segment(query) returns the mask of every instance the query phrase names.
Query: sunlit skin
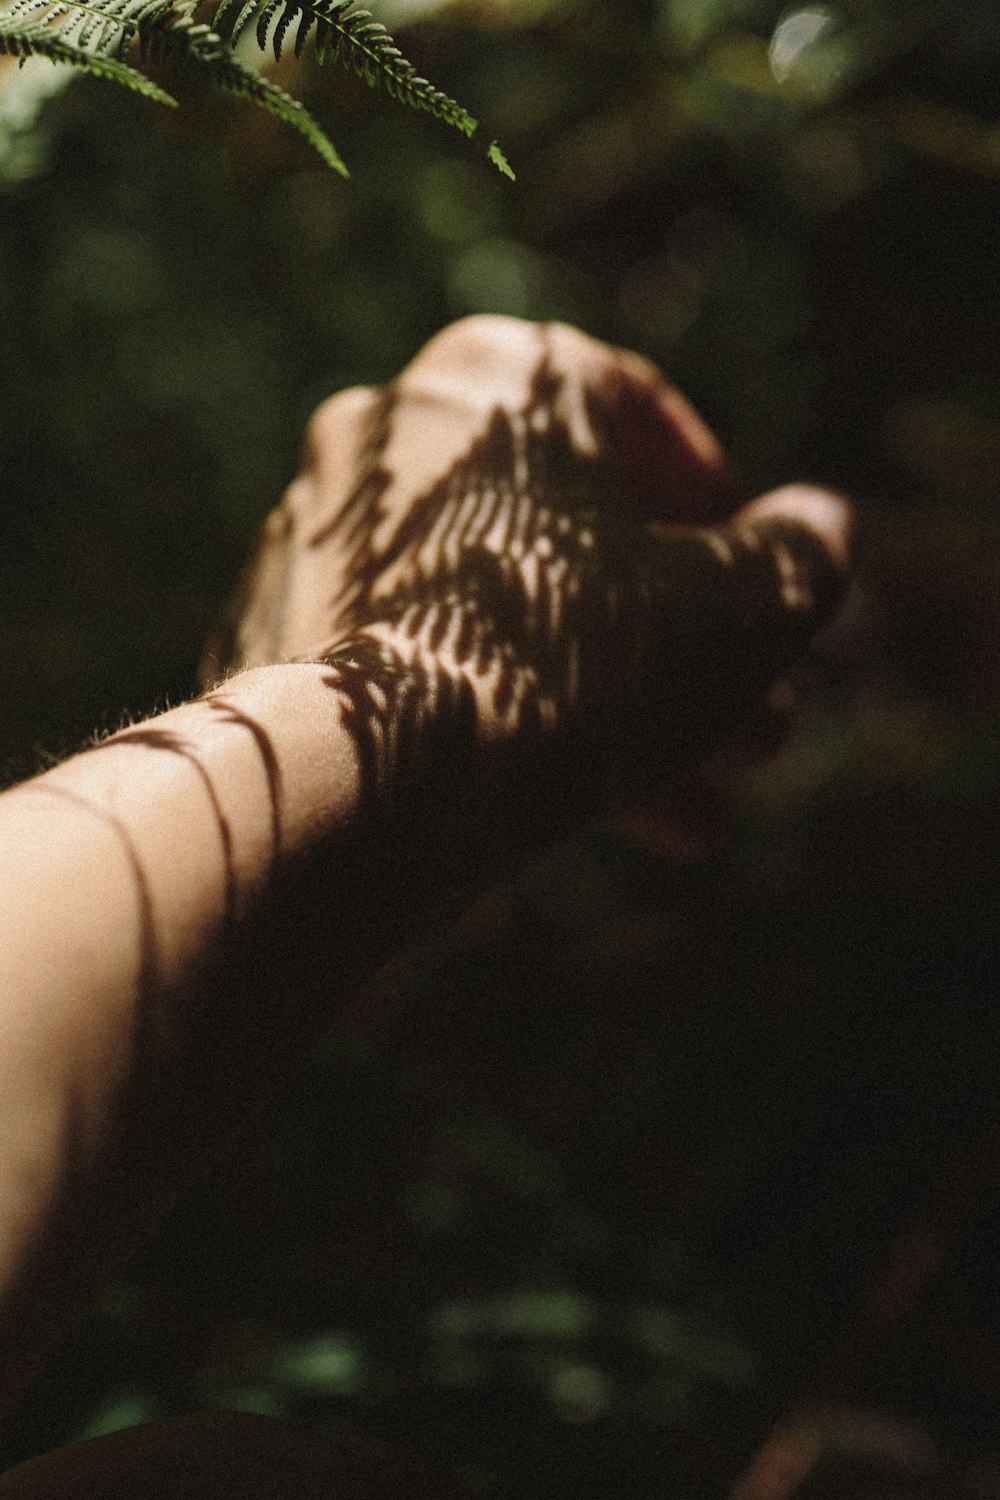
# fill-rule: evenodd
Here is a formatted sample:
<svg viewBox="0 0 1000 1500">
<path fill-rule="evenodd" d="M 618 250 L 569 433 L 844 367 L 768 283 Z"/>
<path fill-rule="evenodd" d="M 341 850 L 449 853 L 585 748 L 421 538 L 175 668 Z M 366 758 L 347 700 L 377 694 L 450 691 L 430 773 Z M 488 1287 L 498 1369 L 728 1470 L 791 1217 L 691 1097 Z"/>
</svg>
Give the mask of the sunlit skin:
<svg viewBox="0 0 1000 1500">
<path fill-rule="evenodd" d="M 553 821 L 605 810 L 674 782 L 769 720 L 771 689 L 835 606 L 849 559 L 850 510 L 838 496 L 799 484 L 747 504 L 717 443 L 680 395 L 647 363 L 564 327 L 478 317 L 440 333 L 387 389 L 343 392 L 322 406 L 310 424 L 301 472 L 268 524 L 228 627 L 205 655 L 205 696 L 129 729 L 0 798 L 0 1390 L 10 1401 L 54 1338 L 196 1169 L 346 1006 L 358 987 L 441 914 L 457 887 L 449 847 L 462 844 L 462 880 L 493 878 L 491 830 L 504 829 L 512 856 Z"/>
</svg>

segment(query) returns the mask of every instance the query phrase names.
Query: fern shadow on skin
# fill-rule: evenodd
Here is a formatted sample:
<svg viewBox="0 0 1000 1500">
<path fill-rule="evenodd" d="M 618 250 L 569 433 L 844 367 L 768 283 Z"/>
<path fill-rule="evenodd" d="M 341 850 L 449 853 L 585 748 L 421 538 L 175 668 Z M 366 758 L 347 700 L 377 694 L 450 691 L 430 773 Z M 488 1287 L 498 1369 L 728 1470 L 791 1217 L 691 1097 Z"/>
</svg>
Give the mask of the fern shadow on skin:
<svg viewBox="0 0 1000 1500">
<path fill-rule="evenodd" d="M 667 782 L 684 788 L 697 765 L 758 713 L 766 692 L 837 604 L 844 581 L 819 535 L 777 517 L 724 529 L 643 522 L 614 427 L 622 416 L 620 387 L 575 379 L 578 332 L 551 325 L 473 319 L 443 332 L 389 385 L 340 393 L 320 409 L 307 442 L 304 471 L 267 522 L 226 628 L 204 657 L 201 681 L 277 660 L 323 663 L 358 758 L 363 813 L 335 852 L 331 883 L 362 950 L 389 952 L 377 929 L 385 910 L 419 943 L 463 904 L 582 816 L 632 805 Z M 656 409 L 651 444 L 677 493 L 660 483 L 658 498 L 670 515 L 718 514 L 725 471 L 691 445 L 688 409 Z M 366 897 L 380 891 L 380 911 Z"/>
<path fill-rule="evenodd" d="M 223 860 L 224 906 L 223 929 L 229 931 L 235 918 L 237 903 L 237 883 L 233 863 L 231 830 L 212 780 L 203 762 L 181 736 L 172 731 L 148 727 L 134 727 L 124 732 L 115 739 L 116 746 L 133 745 L 175 754 L 184 758 L 196 772 L 210 804 L 213 819 L 218 831 Z M 280 810 L 273 787 L 269 780 L 272 796 L 272 818 L 280 825 Z"/>
<path fill-rule="evenodd" d="M 560 381 L 543 357 L 534 372 L 529 402 L 519 414 L 495 408 L 480 433 L 433 487 L 415 501 L 387 540 L 375 542 L 385 527 L 384 498 L 397 477 L 384 463 L 401 394 L 395 383 L 384 388 L 370 413 L 360 444 L 356 482 L 339 514 L 307 537 L 310 551 L 330 550 L 344 582 L 328 603 L 331 633 L 340 639 L 322 658 L 338 668 L 338 683 L 358 711 L 360 684 L 369 677 L 359 726 L 364 726 L 363 764 L 371 768 L 373 787 L 392 784 L 413 748 L 412 722 L 421 701 L 426 720 L 451 719 L 461 701 L 481 727 L 485 708 L 497 737 L 537 745 L 570 717 L 585 686 L 579 679 L 580 663 L 599 654 L 591 635 L 618 623 L 611 616 L 646 602 L 640 577 L 614 578 L 615 562 L 601 528 L 593 497 L 615 487 L 615 477 L 600 463 L 577 452 L 554 407 Z M 597 621 L 577 601 L 593 597 L 593 576 L 604 574 L 605 591 L 616 595 L 615 604 Z M 634 640 L 616 662 L 619 676 L 627 674 L 637 645 Z"/>
<path fill-rule="evenodd" d="M 331 645 L 319 657 L 338 669 L 330 684 L 348 701 L 371 794 L 393 785 L 418 741 L 417 724 L 454 726 L 469 716 L 493 775 L 499 774 L 492 749 L 504 744 L 523 781 L 537 764 L 539 785 L 564 789 L 566 809 L 595 807 L 626 796 L 686 770 L 751 715 L 770 682 L 806 644 L 818 617 L 832 611 L 840 586 L 821 544 L 801 528 L 777 522 L 722 536 L 699 527 L 643 525 L 603 442 L 582 450 L 559 408 L 563 379 L 547 356 L 543 329 L 541 350 L 521 410 L 495 407 L 447 472 L 392 522 L 387 506 L 396 477 L 385 458 L 404 397 L 398 382 L 378 392 L 365 417 L 352 484 L 341 509 L 298 542 L 316 564 L 328 552 L 331 577 L 340 580 L 327 604 Z M 586 419 L 599 439 L 610 418 L 594 395 Z M 797 611 L 780 603 L 790 575 L 809 603 Z M 287 522 L 275 528 L 276 553 L 295 547 Z M 281 639 L 281 626 L 271 618 L 272 639 Z M 279 587 L 273 609 L 287 608 Z"/>
<path fill-rule="evenodd" d="M 94 1103 L 70 1077 L 58 1084 L 61 1123 L 51 1201 L 60 1207 L 45 1225 L 25 1271 L 5 1293 L 6 1349 L 21 1351 L 29 1373 L 43 1362 L 53 1338 L 86 1314 L 89 1296 L 128 1255 L 176 1195 L 178 1186 L 211 1155 L 253 1098 L 252 1063 L 266 1017 L 253 1026 L 237 1001 L 268 982 L 268 967 L 245 922 L 246 894 L 239 889 L 229 824 L 209 769 L 181 735 L 153 724 L 129 728 L 87 750 L 86 755 L 156 751 L 180 758 L 199 778 L 217 834 L 221 861 L 221 918 L 218 938 L 204 974 L 193 982 L 182 977 L 165 992 L 154 895 L 142 856 L 126 823 L 95 801 L 46 778 L 24 784 L 23 793 L 56 799 L 100 821 L 121 847 L 135 900 L 135 979 L 130 1007 L 131 1035 L 122 1038 L 126 1055 L 119 1092 L 100 1107 L 101 1121 L 96 1128 Z M 270 808 L 270 885 L 281 861 L 280 775 L 275 750 L 262 726 L 221 696 L 209 705 L 221 717 L 252 737 L 263 765 Z M 188 1016 L 179 1033 L 169 1014 L 179 1002 Z M 4 1372 L 11 1388 L 24 1380 L 24 1368 Z M 111 1244 L 104 1225 L 122 1226 Z M 299 1037 L 294 1028 L 287 1047 L 292 1054 Z"/>
</svg>

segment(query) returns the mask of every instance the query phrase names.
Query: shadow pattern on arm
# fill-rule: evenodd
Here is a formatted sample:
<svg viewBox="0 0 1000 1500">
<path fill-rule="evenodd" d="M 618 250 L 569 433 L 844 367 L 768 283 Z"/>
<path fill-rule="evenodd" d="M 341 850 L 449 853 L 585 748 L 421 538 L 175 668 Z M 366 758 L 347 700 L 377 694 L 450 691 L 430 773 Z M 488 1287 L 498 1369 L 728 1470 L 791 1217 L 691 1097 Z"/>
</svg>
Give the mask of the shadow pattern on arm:
<svg viewBox="0 0 1000 1500">
<path fill-rule="evenodd" d="M 643 525 L 611 460 L 612 415 L 595 392 L 584 396 L 584 412 L 570 424 L 565 380 L 548 355 L 544 329 L 527 399 L 520 411 L 494 407 L 465 451 L 430 489 L 396 515 L 392 491 L 398 480 L 385 459 L 407 393 L 403 381 L 385 389 L 369 414 L 352 490 L 338 515 L 308 537 L 307 547 L 332 549 L 343 585 L 330 599 L 331 645 L 321 655 L 332 667 L 361 763 L 366 796 L 383 796 L 417 753 L 429 725 L 476 726 L 481 742 L 517 741 L 522 759 L 558 742 L 561 780 L 581 772 L 606 782 L 632 767 L 639 785 L 714 748 L 743 717 L 835 603 L 836 583 L 821 543 L 788 524 L 721 531 Z"/>
</svg>

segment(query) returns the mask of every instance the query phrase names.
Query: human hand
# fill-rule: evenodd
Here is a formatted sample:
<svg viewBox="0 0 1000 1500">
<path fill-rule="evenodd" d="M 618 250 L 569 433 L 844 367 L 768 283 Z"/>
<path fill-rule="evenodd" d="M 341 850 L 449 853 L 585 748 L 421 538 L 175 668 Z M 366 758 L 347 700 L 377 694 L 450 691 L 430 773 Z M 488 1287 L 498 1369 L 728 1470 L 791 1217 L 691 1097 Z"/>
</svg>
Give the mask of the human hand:
<svg viewBox="0 0 1000 1500">
<path fill-rule="evenodd" d="M 794 485 L 738 509 L 739 487 L 718 445 L 683 398 L 646 361 L 595 341 L 572 328 L 484 316 L 456 323 L 433 339 L 390 385 L 340 393 L 320 407 L 310 425 L 303 471 L 268 522 L 242 597 L 233 639 L 210 670 L 302 657 L 325 658 L 341 673 L 374 778 L 386 780 L 427 721 L 466 718 L 482 744 L 558 742 L 561 773 L 585 762 L 614 787 L 640 767 L 647 781 L 703 758 L 768 715 L 767 692 L 835 607 L 848 563 L 850 516 L 845 502 L 825 491 Z"/>
</svg>

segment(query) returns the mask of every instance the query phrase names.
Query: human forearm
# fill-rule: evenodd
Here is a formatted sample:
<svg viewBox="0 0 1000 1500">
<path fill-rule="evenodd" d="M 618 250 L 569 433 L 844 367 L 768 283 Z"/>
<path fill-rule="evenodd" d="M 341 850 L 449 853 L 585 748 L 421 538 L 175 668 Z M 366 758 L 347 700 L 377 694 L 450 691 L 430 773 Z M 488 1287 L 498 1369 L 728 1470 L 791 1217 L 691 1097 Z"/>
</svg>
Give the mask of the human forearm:
<svg viewBox="0 0 1000 1500">
<path fill-rule="evenodd" d="M 358 754 L 330 668 L 289 664 L 242 674 L 203 699 L 118 734 L 91 751 L 0 797 L 0 1329 L 0 1378 L 14 1383 L 22 1357 L 31 1357 L 49 1322 L 70 1311 L 104 1261 L 165 1202 L 214 1138 L 276 1082 L 304 1039 L 336 1016 L 337 1003 L 387 956 L 396 925 L 350 922 L 358 873 L 336 858 L 360 838 Z M 316 912 L 290 911 L 299 873 L 322 846 L 324 885 L 312 891 Z"/>
</svg>

